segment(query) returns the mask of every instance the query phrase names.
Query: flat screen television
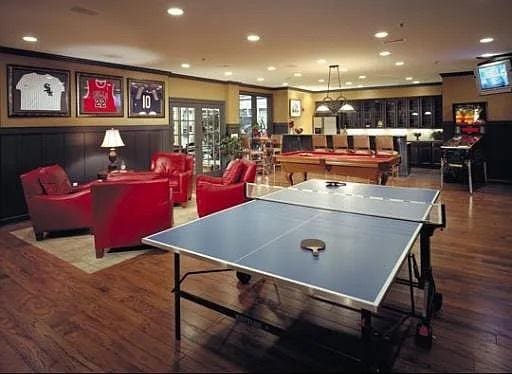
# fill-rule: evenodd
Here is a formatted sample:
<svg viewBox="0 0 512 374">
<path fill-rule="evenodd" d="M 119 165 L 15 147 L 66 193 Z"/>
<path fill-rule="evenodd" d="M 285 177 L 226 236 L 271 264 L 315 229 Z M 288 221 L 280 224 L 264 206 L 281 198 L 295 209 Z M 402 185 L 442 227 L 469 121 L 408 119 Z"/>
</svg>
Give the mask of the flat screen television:
<svg viewBox="0 0 512 374">
<path fill-rule="evenodd" d="M 477 87 L 479 90 L 481 95 L 492 94 L 512 91 L 512 68 L 510 60 L 509 59 L 485 63 L 478 65 L 475 72 L 477 83 Z"/>
</svg>

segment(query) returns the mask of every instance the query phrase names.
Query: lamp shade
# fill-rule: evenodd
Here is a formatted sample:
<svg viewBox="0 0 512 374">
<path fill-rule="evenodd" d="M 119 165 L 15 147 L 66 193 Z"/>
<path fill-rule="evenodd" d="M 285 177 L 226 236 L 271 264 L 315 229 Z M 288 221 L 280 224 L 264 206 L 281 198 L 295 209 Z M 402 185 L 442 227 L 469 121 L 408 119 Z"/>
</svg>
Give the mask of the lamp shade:
<svg viewBox="0 0 512 374">
<path fill-rule="evenodd" d="M 103 141 L 101 145 L 102 148 L 112 148 L 121 147 L 125 145 L 121 138 L 119 131 L 120 130 L 114 129 L 110 129 L 106 130 L 105 135 Z"/>
<path fill-rule="evenodd" d="M 321 104 L 316 108 L 316 112 L 319 113 L 327 113 L 331 112 L 331 109 L 329 108 L 327 104 Z"/>
<path fill-rule="evenodd" d="M 348 103 L 346 103 L 342 105 L 338 111 L 339 112 L 353 112 L 355 111 L 354 107 L 350 104 Z"/>
</svg>

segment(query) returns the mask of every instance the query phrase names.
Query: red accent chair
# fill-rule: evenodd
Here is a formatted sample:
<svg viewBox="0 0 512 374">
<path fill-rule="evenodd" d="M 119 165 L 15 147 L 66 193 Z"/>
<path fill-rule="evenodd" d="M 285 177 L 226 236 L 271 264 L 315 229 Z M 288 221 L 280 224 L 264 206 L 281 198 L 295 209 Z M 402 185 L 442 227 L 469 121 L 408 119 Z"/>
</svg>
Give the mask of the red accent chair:
<svg viewBox="0 0 512 374">
<path fill-rule="evenodd" d="M 95 182 L 90 183 L 77 187 L 72 187 L 68 177 L 63 168 L 58 165 L 52 165 L 45 167 L 39 167 L 20 176 L 26 203 L 34 231 L 37 240 L 43 240 L 45 232 L 76 229 L 83 228 L 90 228 L 91 224 L 91 197 L 90 188 Z"/>
<path fill-rule="evenodd" d="M 152 155 L 150 169 L 152 172 L 156 173 L 161 177 L 168 178 L 169 182 L 169 187 L 172 188 L 174 202 L 184 205 L 191 199 L 193 185 L 192 181 L 194 166 L 194 162 L 193 157 L 182 153 L 174 152 L 159 152 Z"/>
<path fill-rule="evenodd" d="M 198 176 L 196 180 L 196 196 L 197 210 L 199 218 L 215 212 L 221 210 L 237 205 L 246 201 L 245 190 L 245 183 L 254 183 L 256 175 L 256 163 L 243 159 L 231 161 L 224 173 L 222 177 Z"/>
<path fill-rule="evenodd" d="M 106 249 L 125 247 L 131 247 L 141 245 L 141 238 L 171 227 L 173 222 L 173 207 L 172 192 L 169 188 L 169 184 L 167 178 L 148 180 L 136 180 L 108 181 L 94 184 L 91 189 L 92 193 L 92 206 L 93 228 L 96 254 L 96 258 L 102 258 Z"/>
</svg>

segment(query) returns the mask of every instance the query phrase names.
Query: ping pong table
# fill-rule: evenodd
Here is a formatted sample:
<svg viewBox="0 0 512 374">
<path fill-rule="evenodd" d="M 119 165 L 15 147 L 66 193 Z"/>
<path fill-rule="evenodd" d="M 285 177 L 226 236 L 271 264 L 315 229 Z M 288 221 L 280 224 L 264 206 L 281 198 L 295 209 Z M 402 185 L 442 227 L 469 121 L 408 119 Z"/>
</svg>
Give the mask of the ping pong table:
<svg viewBox="0 0 512 374">
<path fill-rule="evenodd" d="M 372 336 L 376 335 L 372 327 L 372 316 L 377 316 L 384 306 L 383 301 L 394 282 L 406 285 L 410 288 L 411 311 L 405 313 L 419 318 L 416 333 L 416 343 L 430 348 L 432 341 L 431 321 L 433 314 L 441 308 L 442 295 L 437 292 L 431 266 L 430 239 L 436 229 L 446 226 L 444 205 L 436 203 L 440 191 L 429 189 L 392 187 L 345 182 L 338 186 L 327 186 L 326 181 L 313 179 L 287 188 L 248 184 L 246 193 L 251 200 L 245 203 L 143 238 L 143 243 L 162 249 L 174 252 L 175 339 L 180 339 L 180 300 L 186 299 L 274 334 L 283 334 L 283 329 L 249 315 L 183 290 L 180 285 L 189 275 L 234 270 L 242 283 L 249 282 L 252 275 L 258 275 L 301 288 L 316 299 L 360 312 L 361 316 L 361 338 L 364 346 L 371 347 Z M 221 265 L 221 269 L 190 272 L 180 277 L 180 255 L 190 256 Z M 306 238 L 322 239 L 326 247 L 317 257 L 300 247 L 300 241 Z M 420 314 L 415 309 L 413 287 L 423 290 L 424 298 Z M 420 266 L 419 268 L 411 248 L 419 237 L 420 243 Z M 408 266 L 409 278 L 400 278 L 398 272 L 405 262 Z M 363 357 L 358 360 L 367 364 L 370 359 L 363 348 Z"/>
</svg>

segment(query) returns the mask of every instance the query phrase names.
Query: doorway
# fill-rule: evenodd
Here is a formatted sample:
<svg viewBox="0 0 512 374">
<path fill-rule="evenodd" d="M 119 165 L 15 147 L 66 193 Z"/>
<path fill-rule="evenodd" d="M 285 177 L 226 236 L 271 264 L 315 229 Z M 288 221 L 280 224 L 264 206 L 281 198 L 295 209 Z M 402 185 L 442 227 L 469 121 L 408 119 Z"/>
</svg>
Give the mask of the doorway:
<svg viewBox="0 0 512 374">
<path fill-rule="evenodd" d="M 226 131 L 223 102 L 201 101 L 170 98 L 171 118 L 170 125 L 172 144 L 172 150 L 186 153 L 194 157 L 195 169 L 195 174 L 210 174 L 214 175 L 219 173 L 222 167 L 222 160 L 220 148 L 220 142 Z"/>
<path fill-rule="evenodd" d="M 269 134 L 269 128 L 271 117 L 271 96 L 252 93 L 242 93 L 239 95 L 240 113 L 240 134 L 249 136 L 250 137 L 259 134 L 259 136 Z"/>
</svg>

